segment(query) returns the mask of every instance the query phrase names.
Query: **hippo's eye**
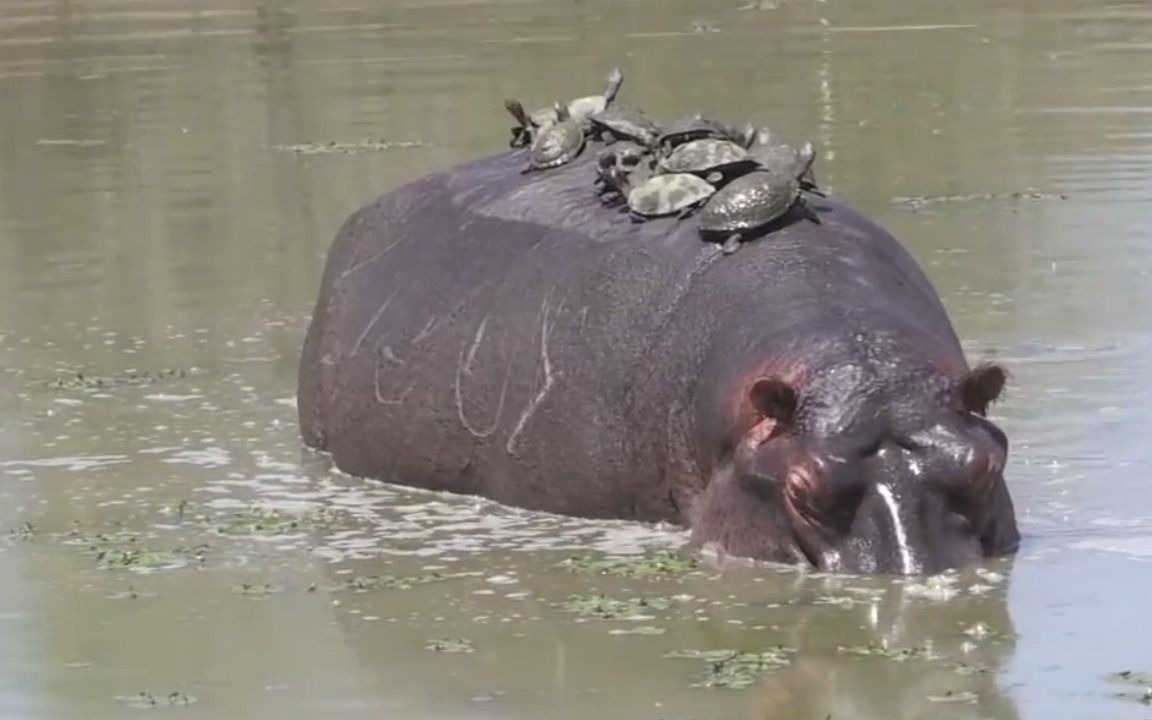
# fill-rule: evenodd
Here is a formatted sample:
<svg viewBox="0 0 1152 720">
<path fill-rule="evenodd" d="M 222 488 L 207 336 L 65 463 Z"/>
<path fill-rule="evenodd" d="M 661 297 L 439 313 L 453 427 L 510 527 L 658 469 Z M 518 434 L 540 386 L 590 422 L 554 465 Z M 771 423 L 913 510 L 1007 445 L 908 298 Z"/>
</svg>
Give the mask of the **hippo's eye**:
<svg viewBox="0 0 1152 720">
<path fill-rule="evenodd" d="M 860 449 L 859 453 L 861 457 L 871 457 L 877 455 L 880 451 L 882 444 L 881 440 L 878 437 L 876 440 Z"/>
</svg>

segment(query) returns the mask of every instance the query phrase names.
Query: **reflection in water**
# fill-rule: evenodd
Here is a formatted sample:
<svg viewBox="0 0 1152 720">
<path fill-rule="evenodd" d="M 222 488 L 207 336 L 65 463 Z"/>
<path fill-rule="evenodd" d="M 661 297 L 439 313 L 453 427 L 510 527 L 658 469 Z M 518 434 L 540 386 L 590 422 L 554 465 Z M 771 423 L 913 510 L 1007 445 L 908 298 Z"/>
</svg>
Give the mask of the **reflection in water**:
<svg viewBox="0 0 1152 720">
<path fill-rule="evenodd" d="M 630 717 L 771 717 L 778 706 L 798 717 L 1139 717 L 1143 707 L 1110 699 L 1101 675 L 1125 668 L 1149 670 L 1141 600 L 1152 539 L 1152 497 L 1147 492 L 1152 364 L 1147 230 L 1152 199 L 1152 73 L 1136 60 L 1152 41 L 1152 16 L 1139 3 L 1051 0 L 1040 14 L 1023 1 L 863 0 L 760 2 L 390 2 L 268 0 L 132 2 L 17 0 L 0 10 L 0 514 L 0 717 L 121 717 L 120 696 L 178 691 L 198 698 L 188 716 L 321 717 L 583 717 L 613 708 Z M 523 514 L 483 502 L 400 491 L 340 475 L 300 448 L 293 406 L 296 360 L 328 242 L 347 214 L 382 191 L 437 168 L 501 148 L 508 138 L 504 96 L 535 106 L 594 89 L 614 64 L 626 71 L 622 98 L 663 119 L 699 110 L 761 121 L 820 148 L 819 180 L 902 236 L 933 279 L 973 357 L 999 357 L 1014 373 L 1007 401 L 994 410 L 1014 443 L 1008 469 L 1025 543 L 1010 585 L 939 601 L 881 580 L 837 584 L 768 569 L 707 571 L 662 581 L 573 574 L 553 564 L 568 553 L 681 543 L 675 530 Z M 661 655 L 679 649 L 756 649 L 781 642 L 797 649 L 790 664 L 748 691 L 690 688 L 704 666 Z M 570 593 L 683 595 L 650 622 L 581 621 L 557 607 Z M 331 523 L 222 533 L 196 518 L 241 512 L 251 505 L 330 516 Z M 328 592 L 342 577 L 452 575 L 418 587 Z M 932 647 L 939 661 L 854 656 L 836 648 L 886 640 L 893 647 Z M 430 637 L 470 637 L 476 652 L 453 655 L 425 650 Z M 93 386 L 57 379 L 127 376 L 155 372 L 158 382 Z M 142 544 L 100 559 L 98 534 Z M 1009 634 L 1009 605 L 1019 638 L 964 635 L 976 623 Z M 949 691 L 976 693 L 976 703 L 928 701 Z M 613 635 L 634 625 L 660 628 L 661 634 Z M 955 661 L 995 671 L 957 675 Z"/>
<path fill-rule="evenodd" d="M 966 595 L 949 585 L 957 594 L 946 600 L 931 601 L 899 584 L 865 600 L 849 595 L 856 603 L 838 617 L 830 618 L 827 613 L 814 613 L 794 631 L 799 646 L 822 648 L 799 656 L 791 666 L 768 678 L 759 697 L 764 718 L 778 717 L 778 708 L 787 707 L 791 717 L 878 719 L 933 717 L 1018 717 L 1013 701 L 998 688 L 997 675 L 1011 656 L 1015 643 L 1014 630 L 1002 592 L 976 580 L 977 595 Z M 829 637 L 839 645 L 829 649 Z"/>
</svg>

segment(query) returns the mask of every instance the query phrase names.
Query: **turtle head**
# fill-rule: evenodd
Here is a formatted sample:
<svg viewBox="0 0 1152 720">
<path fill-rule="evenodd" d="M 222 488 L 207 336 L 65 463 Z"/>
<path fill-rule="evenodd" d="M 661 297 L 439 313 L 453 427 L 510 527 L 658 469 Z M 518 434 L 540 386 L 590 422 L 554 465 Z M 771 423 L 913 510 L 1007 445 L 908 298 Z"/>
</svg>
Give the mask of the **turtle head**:
<svg viewBox="0 0 1152 720">
<path fill-rule="evenodd" d="M 530 127 L 531 123 L 522 105 L 518 100 L 512 99 L 505 99 L 504 104 L 506 109 L 523 127 Z"/>
<path fill-rule="evenodd" d="M 757 142 L 759 135 L 758 131 L 752 123 L 748 123 L 741 128 L 734 129 L 732 133 L 732 139 L 738 144 L 746 149 L 750 148 Z"/>
<path fill-rule="evenodd" d="M 607 106 L 610 105 L 618 94 L 623 81 L 623 76 L 622 72 L 618 67 L 614 67 L 608 74 L 606 88 L 603 96 Z"/>
</svg>

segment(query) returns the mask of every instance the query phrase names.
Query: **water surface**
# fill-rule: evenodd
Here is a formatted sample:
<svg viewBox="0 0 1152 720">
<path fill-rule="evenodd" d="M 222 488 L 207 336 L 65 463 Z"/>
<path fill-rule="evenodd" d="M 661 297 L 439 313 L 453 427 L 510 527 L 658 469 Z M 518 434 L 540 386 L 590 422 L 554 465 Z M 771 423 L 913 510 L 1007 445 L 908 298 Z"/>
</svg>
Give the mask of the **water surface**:
<svg viewBox="0 0 1152 720">
<path fill-rule="evenodd" d="M 141 705 L 187 717 L 734 718 L 1149 718 L 1140 686 L 1107 682 L 1115 671 L 1152 671 L 1145 597 L 1151 565 L 1152 285 L 1148 247 L 1152 205 L 1152 15 L 1143 2 L 864 0 L 470 2 L 10 0 L 0 10 L 0 542 L 0 717 L 122 718 Z M 596 91 L 614 63 L 626 71 L 623 98 L 664 119 L 699 110 L 767 123 L 790 139 L 818 144 L 820 182 L 897 233 L 932 277 L 973 359 L 996 358 L 1014 373 L 1008 398 L 993 411 L 1014 443 L 1008 474 L 1025 540 L 1021 556 L 931 583 L 823 578 L 786 570 L 714 566 L 656 578 L 577 572 L 563 560 L 682 544 L 676 528 L 576 521 L 344 477 L 298 443 L 294 369 L 329 241 L 346 215 L 375 196 L 426 172 L 503 148 L 510 123 L 501 100 L 515 95 L 531 106 Z M 778 652 L 760 682 L 743 689 L 693 687 L 704 679 L 731 681 L 724 657 L 664 657 L 684 650 Z M 647 599 L 616 620 L 580 616 L 590 594 Z"/>
</svg>

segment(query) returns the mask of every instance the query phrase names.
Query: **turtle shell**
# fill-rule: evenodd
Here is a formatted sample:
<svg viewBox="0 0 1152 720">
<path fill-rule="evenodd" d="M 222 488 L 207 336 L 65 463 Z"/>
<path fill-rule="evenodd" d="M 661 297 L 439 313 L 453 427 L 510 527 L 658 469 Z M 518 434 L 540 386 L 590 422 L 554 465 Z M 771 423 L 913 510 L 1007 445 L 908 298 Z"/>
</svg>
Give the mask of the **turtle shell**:
<svg viewBox="0 0 1152 720">
<path fill-rule="evenodd" d="M 686 142 L 679 145 L 660 161 L 663 171 L 671 173 L 686 172 L 703 174 L 715 170 L 741 164 L 754 165 L 755 161 L 743 147 L 731 141 L 712 138 L 707 138 Z"/>
<path fill-rule="evenodd" d="M 659 145 L 665 149 L 669 149 L 683 143 L 705 138 L 712 138 L 725 140 L 729 139 L 729 128 L 722 123 L 705 118 L 699 115 L 679 119 L 664 131 L 658 140 Z"/>
<path fill-rule="evenodd" d="M 783 216 L 799 198 L 800 192 L 799 180 L 791 174 L 776 172 L 754 171 L 735 179 L 714 194 L 701 211 L 698 219 L 701 233 L 730 233 L 755 229 L 766 225 Z"/>
<path fill-rule="evenodd" d="M 656 175 L 631 189 L 627 194 L 629 208 L 634 214 L 645 217 L 653 217 L 677 213 L 693 206 L 709 198 L 717 191 L 713 185 L 695 175 L 686 173 Z"/>
<path fill-rule="evenodd" d="M 529 150 L 529 169 L 545 169 L 555 167 L 569 162 L 580 154 L 585 144 L 585 135 L 579 123 L 570 118 L 556 123 L 541 131 L 534 140 Z"/>
<path fill-rule="evenodd" d="M 592 115 L 589 119 L 595 132 L 608 132 L 618 139 L 629 140 L 644 146 L 650 146 L 654 145 L 661 132 L 659 126 L 638 110 L 633 110 L 617 108 L 610 108 Z"/>
</svg>

